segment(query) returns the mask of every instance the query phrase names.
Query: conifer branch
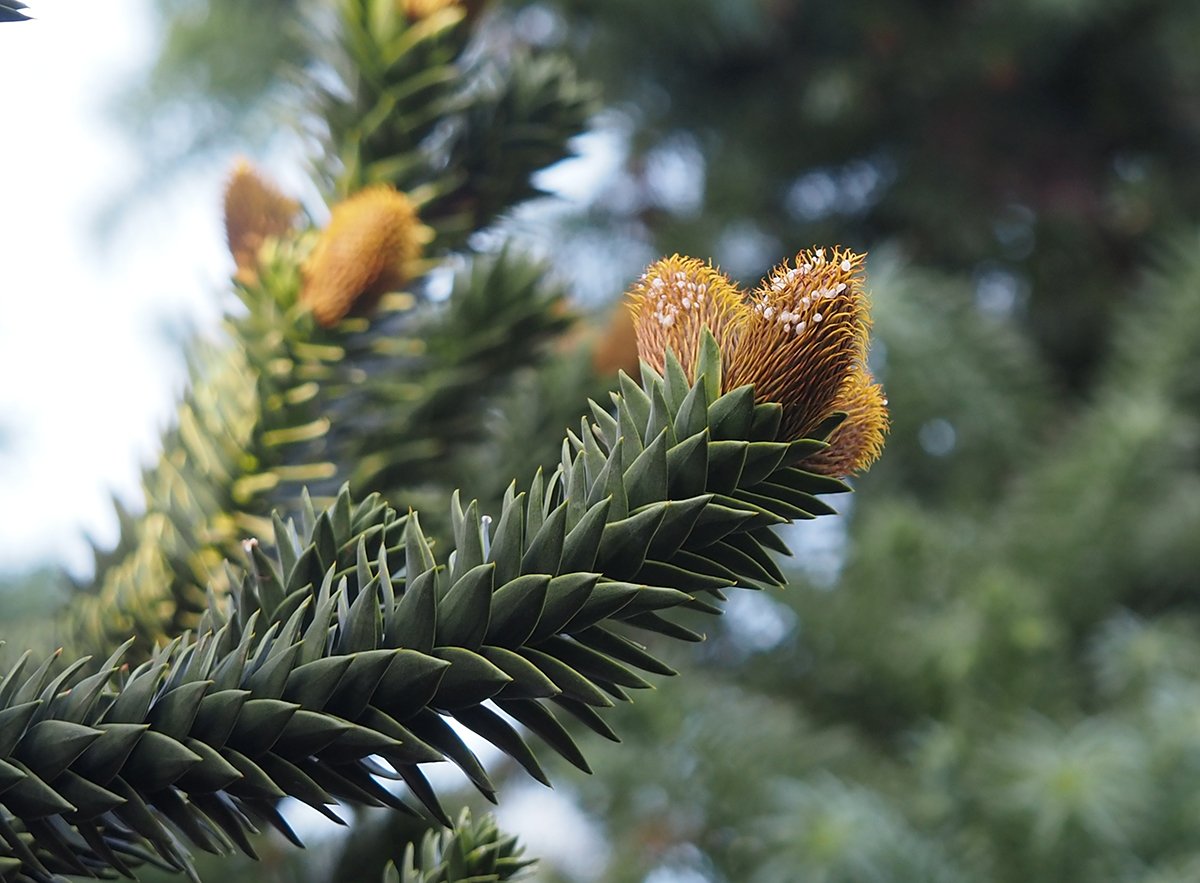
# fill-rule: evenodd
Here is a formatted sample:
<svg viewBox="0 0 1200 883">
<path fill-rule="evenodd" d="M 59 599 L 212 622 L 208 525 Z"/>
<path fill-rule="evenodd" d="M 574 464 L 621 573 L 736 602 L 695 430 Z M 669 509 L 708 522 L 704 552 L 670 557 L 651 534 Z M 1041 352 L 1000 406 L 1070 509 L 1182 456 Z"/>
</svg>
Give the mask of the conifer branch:
<svg viewBox="0 0 1200 883">
<path fill-rule="evenodd" d="M 439 562 L 413 513 L 399 515 L 374 494 L 356 504 L 346 489 L 320 514 L 306 499 L 299 525 L 275 519 L 276 549 L 250 540 L 246 572 L 228 569 L 229 599 L 212 594 L 194 636 L 180 636 L 130 672 L 121 663 L 130 641 L 92 675 L 80 660 L 53 677 L 50 659 L 28 674 L 25 659 L 0 683 L 0 756 L 11 782 L 0 796 L 5 815 L 0 831 L 22 880 L 129 867 L 141 858 L 188 871 L 187 845 L 209 851 L 254 850 L 247 836 L 267 824 L 295 839 L 275 804 L 288 794 L 331 816 L 336 800 L 417 811 L 380 782 L 395 777 L 435 819 L 451 824 L 420 765 L 449 758 L 490 798 L 496 791 L 484 767 L 445 720 L 450 716 L 496 745 L 542 782 L 546 773 L 513 719 L 577 766 L 588 769 L 582 751 L 558 719 L 564 711 L 605 737 L 615 738 L 602 710 L 649 684 L 641 674 L 670 675 L 670 669 L 633 639 L 639 631 L 696 641 L 701 635 L 661 613 L 676 607 L 717 613 L 726 588 L 783 582 L 766 549 L 780 547 L 772 526 L 832 511 L 816 497 L 846 486 L 793 465 L 826 446 L 819 439 L 780 439 L 781 405 L 755 402 L 749 386 L 719 394 L 720 354 L 711 346 L 703 349 L 694 384 L 671 355 L 663 377 L 646 367 L 643 386 L 623 377 L 613 413 L 601 409 L 565 440 L 563 462 L 549 480 L 537 475 L 524 493 L 510 488 L 492 531 L 474 503 L 450 502 L 456 549 Z"/>
</svg>

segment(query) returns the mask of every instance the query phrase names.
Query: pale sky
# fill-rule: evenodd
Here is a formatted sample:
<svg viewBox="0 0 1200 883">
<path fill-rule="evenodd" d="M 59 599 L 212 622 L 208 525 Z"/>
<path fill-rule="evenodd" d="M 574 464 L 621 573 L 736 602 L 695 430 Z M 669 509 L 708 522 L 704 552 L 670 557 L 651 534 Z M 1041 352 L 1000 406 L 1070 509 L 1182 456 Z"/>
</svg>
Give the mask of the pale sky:
<svg viewBox="0 0 1200 883">
<path fill-rule="evenodd" d="M 66 0 L 37 0 L 30 4 L 35 21 L 0 25 L 0 78 L 4 121 L 0 149 L 0 440 L 0 572 L 47 560 L 78 567 L 90 560 L 84 530 L 109 542 L 116 536 L 109 491 L 138 504 L 139 463 L 150 462 L 182 381 L 182 359 L 160 329 L 185 323 L 211 329 L 219 316 L 227 264 L 220 224 L 220 175 L 200 173 L 132 213 L 118 230 L 97 234 L 97 215 L 138 171 L 137 146 L 107 118 L 110 96 L 148 66 L 154 36 L 144 0 L 112 4 Z"/>
</svg>

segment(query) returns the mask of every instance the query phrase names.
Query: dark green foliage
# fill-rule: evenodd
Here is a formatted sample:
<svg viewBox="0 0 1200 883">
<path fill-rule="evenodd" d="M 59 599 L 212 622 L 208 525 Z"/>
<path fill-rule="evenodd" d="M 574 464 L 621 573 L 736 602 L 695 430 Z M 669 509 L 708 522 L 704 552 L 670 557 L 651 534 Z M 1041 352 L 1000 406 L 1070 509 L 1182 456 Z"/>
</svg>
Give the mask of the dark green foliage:
<svg viewBox="0 0 1200 883">
<path fill-rule="evenodd" d="M 613 734 L 597 713 L 651 685 L 634 670 L 663 674 L 665 667 L 626 637 L 640 630 L 692 641 L 700 636 L 660 613 L 675 606 L 718 613 L 723 588 L 781 581 L 755 533 L 788 520 L 796 509 L 771 492 L 772 486 L 835 493 L 845 486 L 787 465 L 772 437 L 709 442 L 709 416 L 746 412 L 740 424 L 752 427 L 758 406 L 739 389 L 709 406 L 705 375 L 689 386 L 672 359 L 665 380 L 644 367 L 645 387 L 612 394 L 617 413 L 642 428 L 627 441 L 642 451 L 628 463 L 613 417 L 582 425 L 564 446 L 563 462 L 548 481 L 538 473 L 526 493 L 506 493 L 494 539 L 475 502 L 463 507 L 455 494 L 450 504 L 455 550 L 440 562 L 413 512 L 400 517 L 375 494 L 356 504 L 345 489 L 320 513 L 303 494 L 299 524 L 274 519 L 275 551 L 247 540 L 245 572 L 225 566 L 228 603 L 211 591 L 195 632 L 175 639 L 133 669 L 122 666 L 132 638 L 92 675 L 81 660 L 53 676 L 53 656 L 30 674 L 23 659 L 0 685 L 0 770 L 9 778 L 0 797 L 14 881 L 107 867 L 119 871 L 143 859 L 190 871 L 187 849 L 255 854 L 249 838 L 266 824 L 295 839 L 275 804 L 288 794 L 336 820 L 334 801 L 418 811 L 380 783 L 397 778 L 428 813 L 449 827 L 450 820 L 419 766 L 448 758 L 490 799 L 496 792 L 491 777 L 444 718 L 451 716 L 504 751 L 540 781 L 547 778 L 524 736 L 483 704 L 487 699 L 569 761 L 588 769 L 576 741 L 558 720 L 563 712 L 608 738 Z M 740 443 L 741 457 L 720 471 L 721 494 L 712 493 L 706 449 Z M 462 830 L 442 852 L 451 874 L 472 850 Z M 627 399 L 674 403 L 638 422 Z M 735 526 L 717 533 L 697 529 L 712 506 L 718 519 Z M 689 594 L 649 579 L 656 571 L 697 587 Z M 700 455 L 671 458 L 698 434 Z M 672 426 L 686 426 L 694 435 L 667 443 Z M 700 491 L 684 499 L 669 493 L 673 483 Z M 765 449 L 773 466 L 749 471 Z"/>
</svg>

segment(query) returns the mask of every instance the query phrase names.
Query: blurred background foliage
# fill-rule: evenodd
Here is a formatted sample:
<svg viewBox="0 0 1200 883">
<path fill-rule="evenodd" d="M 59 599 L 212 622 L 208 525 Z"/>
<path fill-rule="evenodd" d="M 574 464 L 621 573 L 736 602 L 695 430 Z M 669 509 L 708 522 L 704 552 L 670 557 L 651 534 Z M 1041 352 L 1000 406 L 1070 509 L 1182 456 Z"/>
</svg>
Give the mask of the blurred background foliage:
<svg viewBox="0 0 1200 883">
<path fill-rule="evenodd" d="M 503 53 L 536 46 L 567 49 L 601 90 L 602 106 L 579 145 L 586 158 L 548 178 L 576 199 L 540 202 L 503 216 L 498 226 L 546 253 L 600 330 L 610 304 L 649 259 L 676 251 L 709 257 L 751 284 L 781 256 L 816 241 L 870 250 L 876 321 L 875 369 L 888 390 L 895 425 L 885 453 L 839 521 L 797 529 L 785 594 L 739 594 L 703 647 L 661 650 L 682 673 L 621 714 L 622 745 L 592 745 L 593 775 L 506 818 L 541 855 L 539 881 L 640 881 L 1192 881 L 1200 872 L 1200 184 L 1200 6 L 1188 0 L 844 0 L 838 4 L 774 0 L 517 0 L 487 6 L 483 37 Z M 153 177 L 212 152 L 271 153 L 282 118 L 295 128 L 296 71 L 313 66 L 325 10 L 320 0 L 158 0 L 163 46 L 153 72 L 118 111 L 144 136 Z M 488 414 L 488 439 L 459 458 L 461 483 L 485 493 L 549 455 L 569 408 L 605 382 L 578 357 L 572 371 L 523 369 Z M 415 833 L 367 814 L 343 840 L 342 859 L 241 871 L 247 879 L 364 880 Z M 573 834 L 545 844 L 537 831 L 567 812 L 582 822 Z M 6 597 L 39 597 L 41 575 Z"/>
</svg>

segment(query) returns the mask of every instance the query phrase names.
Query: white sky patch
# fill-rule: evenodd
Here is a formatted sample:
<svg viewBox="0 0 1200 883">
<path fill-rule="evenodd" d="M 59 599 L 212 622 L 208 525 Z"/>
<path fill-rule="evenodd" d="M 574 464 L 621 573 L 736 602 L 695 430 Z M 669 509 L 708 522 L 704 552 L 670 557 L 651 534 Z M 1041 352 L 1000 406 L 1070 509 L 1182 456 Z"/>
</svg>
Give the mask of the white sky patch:
<svg viewBox="0 0 1200 883">
<path fill-rule="evenodd" d="M 577 801 L 572 798 L 571 789 L 559 781 L 554 792 L 535 783 L 523 784 L 506 791 L 496 814 L 499 825 L 505 832 L 518 835 L 527 855 L 540 858 L 567 873 L 572 880 L 589 881 L 601 879 L 607 861 L 608 849 L 601 830 L 579 807 Z"/>
<path fill-rule="evenodd" d="M 89 562 L 84 530 L 109 543 L 116 536 L 109 491 L 138 505 L 139 461 L 149 461 L 157 448 L 159 431 L 168 422 L 183 376 L 181 353 L 169 346 L 164 327 L 215 324 L 228 263 L 221 241 L 219 176 L 192 180 L 152 200 L 116 232 L 98 237 L 95 227 L 98 212 L 138 173 L 138 152 L 107 118 L 106 106 L 113 92 L 149 65 L 155 40 L 148 8 L 142 3 L 109 4 L 50 2 L 33 3 L 34 21 L 0 25 L 0 75 L 4 84 L 5 137 L 0 142 L 0 457 L 0 572 L 50 560 L 79 569 Z"/>
</svg>

